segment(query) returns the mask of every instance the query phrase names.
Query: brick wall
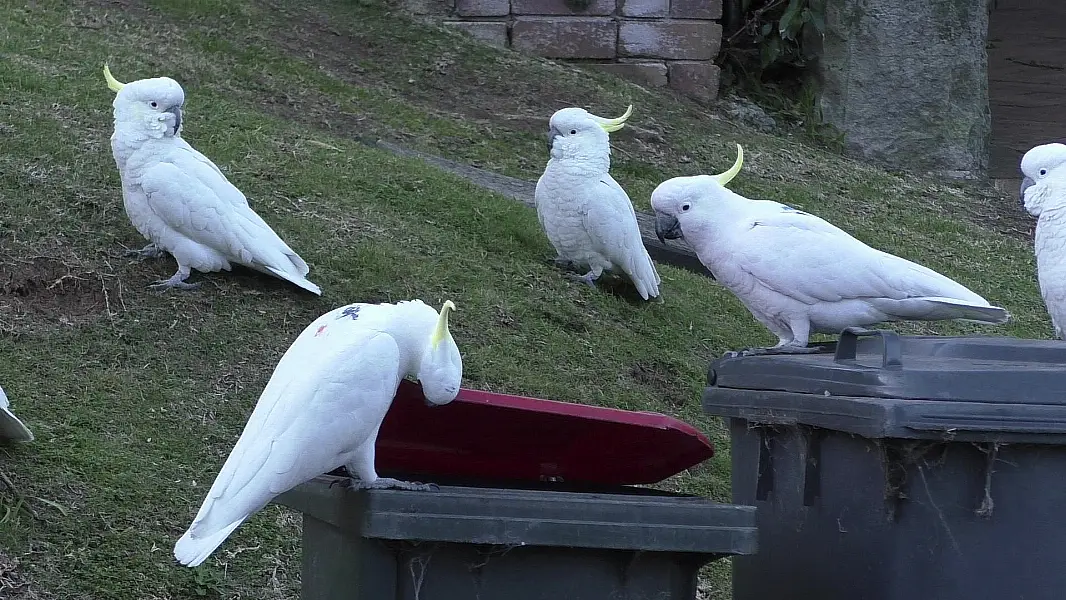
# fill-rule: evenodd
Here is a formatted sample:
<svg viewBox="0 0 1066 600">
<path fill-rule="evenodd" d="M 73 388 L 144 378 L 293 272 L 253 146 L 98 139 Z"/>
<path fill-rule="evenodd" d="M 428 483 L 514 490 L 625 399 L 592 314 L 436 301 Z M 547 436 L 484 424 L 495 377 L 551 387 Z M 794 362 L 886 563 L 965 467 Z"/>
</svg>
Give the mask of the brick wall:
<svg viewBox="0 0 1066 600">
<path fill-rule="evenodd" d="M 719 69 L 714 63 L 721 44 L 721 0 L 405 0 L 409 9 L 416 14 L 433 16 L 442 20 L 446 26 L 464 31 L 486 42 L 545 57 L 590 65 L 648 86 L 668 86 L 690 96 L 707 100 L 718 97 Z"/>
</svg>

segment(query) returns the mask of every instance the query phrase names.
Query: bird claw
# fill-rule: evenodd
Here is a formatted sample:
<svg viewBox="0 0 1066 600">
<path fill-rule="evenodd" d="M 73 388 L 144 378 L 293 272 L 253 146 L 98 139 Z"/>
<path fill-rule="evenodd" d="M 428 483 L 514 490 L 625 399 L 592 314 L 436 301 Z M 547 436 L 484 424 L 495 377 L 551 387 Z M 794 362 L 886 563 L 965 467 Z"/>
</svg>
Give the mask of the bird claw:
<svg viewBox="0 0 1066 600">
<path fill-rule="evenodd" d="M 568 274 L 570 278 L 578 282 L 584 283 L 590 287 L 594 289 L 596 288 L 595 281 L 597 278 L 593 275 L 591 271 L 583 275 L 572 274 Z"/>
<path fill-rule="evenodd" d="M 439 491 L 439 485 L 432 483 L 424 483 L 403 481 L 391 478 L 379 478 L 371 483 L 367 483 L 359 479 L 354 478 L 350 478 L 349 489 L 357 490 L 364 489 L 398 489 L 412 491 Z"/>
<path fill-rule="evenodd" d="M 159 280 L 148 286 L 151 289 L 164 290 L 172 288 L 182 290 L 189 291 L 198 289 L 201 285 L 201 282 L 193 283 L 188 283 L 172 276 L 171 278 L 163 280 Z"/>
<path fill-rule="evenodd" d="M 167 252 L 156 245 L 156 244 L 152 243 L 139 250 L 127 250 L 122 254 L 126 258 L 135 258 L 141 260 L 162 258 Z"/>
</svg>

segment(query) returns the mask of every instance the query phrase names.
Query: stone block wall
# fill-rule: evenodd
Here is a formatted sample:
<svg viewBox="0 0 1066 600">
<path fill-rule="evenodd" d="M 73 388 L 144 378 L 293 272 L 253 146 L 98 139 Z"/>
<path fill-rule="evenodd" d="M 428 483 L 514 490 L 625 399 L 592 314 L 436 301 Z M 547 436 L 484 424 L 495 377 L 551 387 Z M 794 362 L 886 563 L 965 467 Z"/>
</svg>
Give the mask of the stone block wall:
<svg viewBox="0 0 1066 600">
<path fill-rule="evenodd" d="M 443 21 L 446 26 L 461 30 L 489 43 L 549 58 L 589 65 L 648 86 L 673 88 L 696 99 L 711 100 L 718 96 L 720 69 L 714 62 L 720 49 L 722 30 L 718 22 L 722 13 L 722 0 L 405 0 L 408 9 L 415 14 L 432 16 Z"/>
</svg>

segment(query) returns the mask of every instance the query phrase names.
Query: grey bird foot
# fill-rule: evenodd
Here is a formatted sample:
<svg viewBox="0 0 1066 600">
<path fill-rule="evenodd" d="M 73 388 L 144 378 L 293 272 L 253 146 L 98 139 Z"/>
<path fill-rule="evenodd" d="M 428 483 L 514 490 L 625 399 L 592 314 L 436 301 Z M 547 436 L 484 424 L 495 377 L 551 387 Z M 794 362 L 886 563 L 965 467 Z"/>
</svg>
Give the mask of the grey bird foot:
<svg viewBox="0 0 1066 600">
<path fill-rule="evenodd" d="M 139 250 L 128 250 L 122 255 L 127 258 L 136 258 L 140 260 L 151 259 L 156 259 L 165 256 L 166 251 L 158 247 L 156 244 L 152 243 Z"/>
<path fill-rule="evenodd" d="M 179 271 L 168 279 L 163 280 L 159 280 L 148 286 L 150 289 L 164 290 L 172 288 L 186 291 L 198 289 L 201 285 L 200 283 L 188 283 L 184 281 L 188 276 L 188 274 L 184 274 Z"/>
<path fill-rule="evenodd" d="M 371 483 L 367 483 L 359 479 L 351 478 L 349 488 L 354 490 L 365 489 L 399 489 L 413 491 L 439 491 L 439 486 L 432 483 L 423 483 L 403 481 L 391 478 L 379 478 Z"/>
<path fill-rule="evenodd" d="M 570 278 L 576 281 L 581 282 L 586 284 L 590 287 L 594 289 L 596 288 L 595 282 L 597 278 L 591 271 L 583 275 L 572 274 L 568 274 Z"/>
<path fill-rule="evenodd" d="M 726 358 L 733 358 L 746 356 L 769 355 L 796 354 L 811 354 L 825 352 L 824 348 L 817 346 L 812 347 L 808 346 L 785 345 L 766 348 L 750 348 L 739 351 L 732 351 L 724 353 Z"/>
</svg>

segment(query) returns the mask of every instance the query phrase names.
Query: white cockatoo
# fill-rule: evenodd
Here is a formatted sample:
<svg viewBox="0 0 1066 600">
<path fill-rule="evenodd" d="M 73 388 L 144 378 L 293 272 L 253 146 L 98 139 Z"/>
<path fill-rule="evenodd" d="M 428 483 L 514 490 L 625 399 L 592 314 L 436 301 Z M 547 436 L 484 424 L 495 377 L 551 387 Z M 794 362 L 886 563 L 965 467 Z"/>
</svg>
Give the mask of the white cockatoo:
<svg viewBox="0 0 1066 600">
<path fill-rule="evenodd" d="M 352 476 L 351 487 L 356 489 L 385 488 L 432 490 L 437 486 L 378 477 L 375 467 L 375 445 L 379 429 L 404 376 L 419 380 L 428 406 L 445 405 L 456 398 L 462 379 L 462 358 L 448 328 L 448 318 L 455 305 L 447 300 L 439 313 L 418 299 L 391 304 L 351 304 L 328 312 L 311 323 L 297 338 L 278 363 L 242 433 L 220 471 L 192 523 L 176 544 L 173 553 L 179 562 L 190 567 L 200 564 L 245 520 L 279 494 L 343 465 Z"/>
<path fill-rule="evenodd" d="M 13 413 L 10 409 L 10 403 L 3 389 L 0 387 L 0 441 L 30 442 L 34 440 L 34 436 L 31 431 Z"/>
<path fill-rule="evenodd" d="M 630 197 L 609 174 L 610 156 L 609 133 L 621 129 L 633 110 L 630 106 L 621 117 L 614 119 L 601 118 L 577 107 L 564 108 L 554 113 L 550 120 L 548 138 L 551 157 L 535 188 L 535 200 L 538 217 L 545 233 L 558 254 L 556 264 L 590 269 L 580 280 L 593 287 L 604 270 L 621 269 L 632 281 L 643 300 L 659 296 L 660 277 L 643 243 Z"/>
<path fill-rule="evenodd" d="M 724 187 L 743 165 L 743 149 L 738 145 L 738 157 L 733 167 L 723 174 L 678 177 L 662 182 L 651 195 L 659 240 L 683 237 L 693 246 L 702 263 L 743 303 L 753 316 L 780 339 L 773 348 L 751 348 L 738 354 L 802 353 L 819 351 L 819 347 L 807 347 L 811 332 L 837 334 L 849 327 L 863 327 L 889 321 L 931 321 L 957 319 L 995 324 L 1007 322 L 1010 314 L 958 283 L 923 266 L 873 248 L 822 219 L 774 201 L 748 199 Z"/>
<path fill-rule="evenodd" d="M 145 258 L 157 258 L 168 252 L 173 255 L 178 265 L 177 272 L 169 279 L 156 282 L 150 287 L 194 289 L 200 285 L 185 283 L 193 268 L 204 273 L 229 269 L 235 263 L 281 278 L 316 294 L 321 294 L 320 288 L 305 278 L 309 271 L 307 264 L 250 207 L 243 193 L 230 182 L 212 161 L 196 150 L 181 137 L 183 90 L 177 82 L 167 77 L 144 79 L 124 84 L 117 81 L 105 64 L 104 75 L 110 89 L 116 93 L 114 101 L 114 132 L 111 138 L 112 151 L 120 176 L 125 210 L 135 228 L 151 243 L 141 250 L 128 253 Z"/>
<path fill-rule="evenodd" d="M 1066 339 L 1066 145 L 1059 143 L 1049 143 L 1036 146 L 1025 153 L 1020 164 L 1020 168 L 1024 176 L 1020 189 L 1020 201 L 1028 213 L 1037 218 L 1034 241 L 1039 288 L 1057 335 L 1060 339 Z"/>
</svg>

